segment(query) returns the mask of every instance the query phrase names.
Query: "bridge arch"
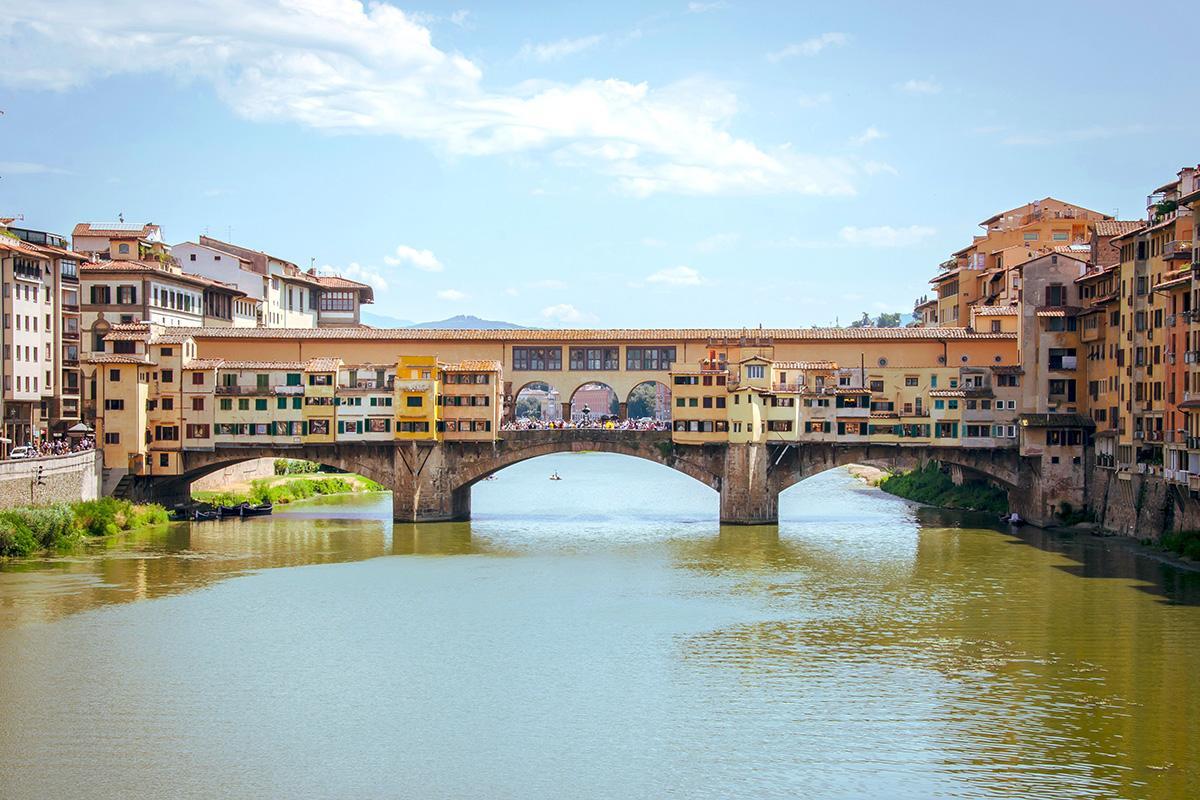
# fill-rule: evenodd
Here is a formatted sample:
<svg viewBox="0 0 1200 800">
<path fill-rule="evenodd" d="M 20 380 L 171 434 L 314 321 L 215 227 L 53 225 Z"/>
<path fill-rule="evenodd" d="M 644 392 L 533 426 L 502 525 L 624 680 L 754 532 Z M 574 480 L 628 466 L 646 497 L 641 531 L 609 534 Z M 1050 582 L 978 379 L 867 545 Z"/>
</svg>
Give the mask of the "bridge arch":
<svg viewBox="0 0 1200 800">
<path fill-rule="evenodd" d="M 626 415 L 631 418 L 642 418 L 647 417 L 667 421 L 671 419 L 671 393 L 670 386 L 664 381 L 651 378 L 641 381 L 632 387 L 625 399 Z"/>
<path fill-rule="evenodd" d="M 826 445 L 806 445 L 802 448 L 792 448 L 792 452 L 776 450 L 770 455 L 772 482 L 776 491 L 781 492 L 810 477 L 829 470 L 854 464 L 861 464 L 889 470 L 912 470 L 932 461 L 960 468 L 973 478 L 985 481 L 1011 493 L 1020 489 L 1020 458 L 1013 449 L 968 450 L 955 447 L 922 446 L 914 447 L 880 444 L 830 444 Z"/>
<path fill-rule="evenodd" d="M 532 406 L 537 405 L 536 418 L 546 421 L 556 421 L 564 418 L 563 407 L 564 399 L 559 389 L 546 380 L 537 379 L 527 381 L 512 392 L 512 419 L 533 416 Z"/>
<path fill-rule="evenodd" d="M 620 396 L 610 384 L 597 380 L 588 380 L 577 385 L 563 404 L 563 419 L 577 420 L 582 416 L 584 407 L 588 408 L 592 418 L 621 414 L 621 403 Z"/>
<path fill-rule="evenodd" d="M 648 435 L 644 432 L 556 430 L 552 431 L 524 431 L 518 436 L 509 436 L 483 458 L 463 460 L 456 471 L 454 491 L 466 489 L 507 467 L 545 455 L 572 452 L 600 452 L 620 454 L 650 461 L 679 471 L 719 492 L 722 485 L 723 453 L 714 448 L 710 453 L 698 448 L 690 448 L 701 452 L 678 452 L 672 447 L 669 431 Z"/>
</svg>

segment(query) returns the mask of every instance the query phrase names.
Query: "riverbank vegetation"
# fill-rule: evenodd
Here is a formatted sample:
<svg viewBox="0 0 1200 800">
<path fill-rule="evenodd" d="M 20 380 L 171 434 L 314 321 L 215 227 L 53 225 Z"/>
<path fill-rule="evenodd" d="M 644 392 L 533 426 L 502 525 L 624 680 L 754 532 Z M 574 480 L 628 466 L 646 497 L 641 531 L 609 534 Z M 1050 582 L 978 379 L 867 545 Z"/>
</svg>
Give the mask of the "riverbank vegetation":
<svg viewBox="0 0 1200 800">
<path fill-rule="evenodd" d="M 246 503 L 257 505 L 268 503 L 280 505 L 318 496 L 353 493 L 386 491 L 385 487 L 370 479 L 356 475 L 350 475 L 302 477 L 292 474 L 286 474 L 271 478 L 262 478 L 252 481 L 248 489 L 216 492 L 193 492 L 193 501 L 215 505 L 234 506 Z"/>
<path fill-rule="evenodd" d="M 879 487 L 888 493 L 910 500 L 946 508 L 988 512 L 998 514 L 1006 513 L 1008 509 L 1006 492 L 984 482 L 966 481 L 959 487 L 932 461 L 919 469 L 885 476 L 879 483 Z"/>
<path fill-rule="evenodd" d="M 168 520 L 166 510 L 160 505 L 136 505 L 128 501 L 109 497 L 97 500 L 8 509 L 0 512 L 0 557 L 25 557 L 38 552 L 66 550 L 88 539 L 109 536 L 147 526 L 165 524 Z"/>
<path fill-rule="evenodd" d="M 1158 543 L 1160 547 L 1189 559 L 1200 561 L 1200 531 L 1189 530 L 1185 531 L 1164 533 Z"/>
</svg>

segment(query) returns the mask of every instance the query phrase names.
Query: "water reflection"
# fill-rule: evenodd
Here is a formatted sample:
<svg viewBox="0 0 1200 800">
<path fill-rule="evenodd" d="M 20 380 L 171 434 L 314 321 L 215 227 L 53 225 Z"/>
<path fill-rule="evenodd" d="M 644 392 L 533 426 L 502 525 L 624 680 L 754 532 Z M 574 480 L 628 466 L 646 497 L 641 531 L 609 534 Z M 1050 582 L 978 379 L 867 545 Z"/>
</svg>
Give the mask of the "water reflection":
<svg viewBox="0 0 1200 800">
<path fill-rule="evenodd" d="M 330 796 L 469 796 L 484 784 L 492 797 L 901 797 L 1174 798 L 1200 795 L 1200 610 L 1196 606 L 1198 577 L 1139 556 L 1124 542 L 1036 531 L 997 532 L 989 521 L 912 507 L 834 472 L 789 492 L 779 527 L 721 527 L 695 512 L 714 499 L 707 487 L 640 461 L 567 456 L 553 463 L 565 480 L 549 483 L 539 463 L 490 483 L 475 495 L 475 522 L 393 526 L 387 497 L 299 503 L 271 518 L 176 527 L 114 541 L 102 550 L 0 569 L 0 797 L 136 796 L 138 787 L 159 786 L 164 796 L 297 796 L 320 784 Z M 640 518 L 624 498 L 654 496 L 658 511 Z"/>
</svg>

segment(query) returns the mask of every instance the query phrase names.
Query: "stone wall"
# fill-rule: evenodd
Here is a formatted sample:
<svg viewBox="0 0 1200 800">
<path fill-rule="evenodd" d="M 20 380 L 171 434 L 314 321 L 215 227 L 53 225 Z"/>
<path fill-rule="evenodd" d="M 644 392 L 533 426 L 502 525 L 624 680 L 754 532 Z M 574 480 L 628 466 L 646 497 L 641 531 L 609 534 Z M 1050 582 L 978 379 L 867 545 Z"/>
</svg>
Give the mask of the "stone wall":
<svg viewBox="0 0 1200 800">
<path fill-rule="evenodd" d="M 1192 497 L 1186 489 L 1166 482 L 1161 476 L 1132 474 L 1096 467 L 1092 472 L 1089 505 L 1099 526 L 1105 531 L 1141 539 L 1157 539 L 1166 531 L 1190 529 L 1200 529 L 1200 499 Z"/>
<path fill-rule="evenodd" d="M 202 477 L 193 482 L 190 488 L 194 491 L 223 491 L 233 484 L 246 484 L 258 478 L 270 477 L 274 475 L 274 458 L 258 458 L 225 467 Z"/>
<path fill-rule="evenodd" d="M 70 502 L 95 499 L 100 496 L 100 484 L 102 469 L 102 455 L 98 450 L 83 453 L 26 460 L 0 461 L 0 508 L 59 502 Z M 44 486 L 35 486 L 40 467 Z"/>
</svg>

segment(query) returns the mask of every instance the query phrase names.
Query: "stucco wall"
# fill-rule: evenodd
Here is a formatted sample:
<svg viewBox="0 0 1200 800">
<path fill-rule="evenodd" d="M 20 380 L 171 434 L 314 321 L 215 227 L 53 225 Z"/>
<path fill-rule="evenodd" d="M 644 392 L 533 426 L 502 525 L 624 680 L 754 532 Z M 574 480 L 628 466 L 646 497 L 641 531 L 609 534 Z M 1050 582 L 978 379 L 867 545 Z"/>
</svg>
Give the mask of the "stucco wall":
<svg viewBox="0 0 1200 800">
<path fill-rule="evenodd" d="M 98 450 L 70 455 L 26 460 L 0 461 L 0 508 L 28 505 L 96 499 L 100 493 L 100 482 L 102 470 L 102 455 Z M 44 486 L 33 486 L 40 466 Z"/>
</svg>

